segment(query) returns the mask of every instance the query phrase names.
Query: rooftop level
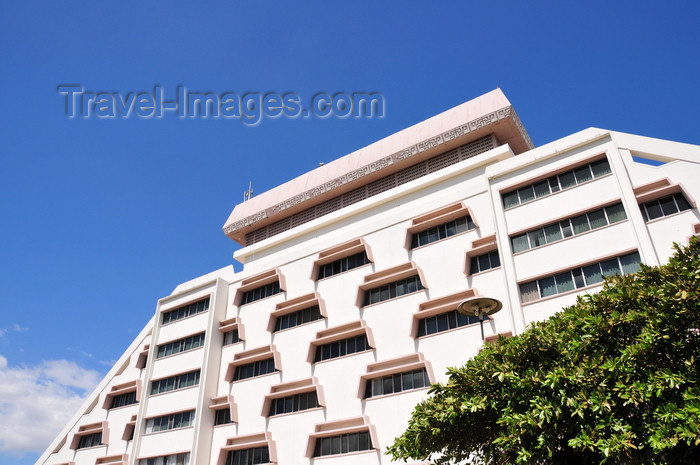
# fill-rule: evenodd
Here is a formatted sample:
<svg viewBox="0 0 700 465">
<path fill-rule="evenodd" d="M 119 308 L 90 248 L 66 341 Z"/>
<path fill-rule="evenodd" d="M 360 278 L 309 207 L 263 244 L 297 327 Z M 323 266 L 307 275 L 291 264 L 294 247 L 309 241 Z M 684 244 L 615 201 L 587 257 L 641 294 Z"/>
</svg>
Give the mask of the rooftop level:
<svg viewBox="0 0 700 465">
<path fill-rule="evenodd" d="M 496 89 L 322 166 L 235 206 L 223 228 L 225 235 L 244 246 L 249 245 L 399 184 L 403 178 L 420 176 L 421 163 L 429 173 L 431 161 L 442 167 L 451 164 L 450 159 L 459 160 L 507 143 L 516 155 L 534 148 L 531 140 L 510 103 L 500 89 Z M 413 167 L 419 168 L 416 173 L 405 171 Z"/>
</svg>

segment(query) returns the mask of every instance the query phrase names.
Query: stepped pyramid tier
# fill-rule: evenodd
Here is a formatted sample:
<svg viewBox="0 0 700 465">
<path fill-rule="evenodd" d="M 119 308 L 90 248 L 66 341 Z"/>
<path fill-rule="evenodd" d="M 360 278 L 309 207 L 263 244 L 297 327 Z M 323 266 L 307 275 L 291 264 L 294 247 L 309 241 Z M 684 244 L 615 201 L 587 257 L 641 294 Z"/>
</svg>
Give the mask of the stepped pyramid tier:
<svg viewBox="0 0 700 465">
<path fill-rule="evenodd" d="M 231 265 L 181 284 L 157 302 L 155 315 L 42 455 L 37 465 L 312 464 L 321 458 L 328 465 L 390 464 L 386 449 L 404 430 L 414 405 L 426 397 L 430 383 L 447 381 L 446 368 L 461 365 L 494 339 L 522 334 L 530 323 L 547 318 L 582 295 L 600 290 L 603 275 L 635 273 L 641 263 L 660 265 L 672 254 L 672 242 L 685 243 L 700 231 L 696 199 L 700 198 L 700 147 L 595 128 L 589 128 L 535 148 L 504 92 L 497 89 L 345 156 L 235 206 L 222 231 L 240 246 L 233 257 L 245 266 L 237 274 Z M 498 312 L 480 317 L 458 311 L 463 304 L 495 301 L 501 306 Z"/>
</svg>

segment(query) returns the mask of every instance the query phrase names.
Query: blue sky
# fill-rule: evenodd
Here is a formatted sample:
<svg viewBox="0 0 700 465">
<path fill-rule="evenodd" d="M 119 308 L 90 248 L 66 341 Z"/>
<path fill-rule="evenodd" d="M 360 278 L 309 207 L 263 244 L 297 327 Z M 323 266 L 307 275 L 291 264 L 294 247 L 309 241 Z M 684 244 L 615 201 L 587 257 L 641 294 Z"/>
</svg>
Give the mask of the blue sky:
<svg viewBox="0 0 700 465">
<path fill-rule="evenodd" d="M 87 391 L 103 376 L 153 314 L 157 299 L 169 294 L 177 284 L 230 264 L 237 245 L 222 234 L 221 227 L 251 180 L 257 194 L 336 158 L 500 86 L 512 103 L 537 146 L 591 126 L 696 144 L 700 143 L 698 124 L 700 59 L 699 3 L 695 1 L 659 2 L 548 2 L 346 2 L 305 2 L 282 4 L 267 2 L 34 2 L 8 1 L 0 3 L 0 216 L 3 225 L 0 250 L 0 463 L 32 464 L 64 423 L 36 411 L 37 398 L 58 406 L 61 415 L 71 415 Z M 161 118 L 68 118 L 57 85 L 76 84 L 93 92 L 151 92 L 158 84 L 170 98 L 179 84 L 198 92 L 294 92 L 307 100 L 317 92 L 380 92 L 387 103 L 384 118 L 265 118 L 256 126 L 243 125 L 238 119 L 180 118 L 171 113 Z"/>
</svg>

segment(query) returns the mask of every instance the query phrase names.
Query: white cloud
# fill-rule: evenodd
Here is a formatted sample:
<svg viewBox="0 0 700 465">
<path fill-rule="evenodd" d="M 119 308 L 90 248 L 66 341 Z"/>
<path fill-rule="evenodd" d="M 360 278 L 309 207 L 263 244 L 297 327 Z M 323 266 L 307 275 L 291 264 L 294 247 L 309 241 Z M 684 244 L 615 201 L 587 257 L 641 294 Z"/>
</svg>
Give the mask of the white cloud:
<svg viewBox="0 0 700 465">
<path fill-rule="evenodd" d="M 0 328 L 0 338 L 4 337 L 8 332 L 10 330 L 14 331 L 15 332 L 24 332 L 30 329 L 28 327 L 24 327 L 16 323 L 15 323 L 9 328 Z"/>
<path fill-rule="evenodd" d="M 6 358 L 0 355 L 0 452 L 14 453 L 41 452 L 47 447 L 83 403 L 85 398 L 99 381 L 100 376 L 98 372 L 80 367 L 76 363 L 65 360 L 49 360 L 35 366 L 10 366 Z"/>
</svg>

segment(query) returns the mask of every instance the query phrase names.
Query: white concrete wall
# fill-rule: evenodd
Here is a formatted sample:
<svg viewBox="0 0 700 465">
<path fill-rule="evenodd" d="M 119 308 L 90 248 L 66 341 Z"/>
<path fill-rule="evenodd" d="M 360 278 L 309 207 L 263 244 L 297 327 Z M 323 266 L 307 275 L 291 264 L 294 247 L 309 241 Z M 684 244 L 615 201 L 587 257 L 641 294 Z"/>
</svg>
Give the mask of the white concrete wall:
<svg viewBox="0 0 700 465">
<path fill-rule="evenodd" d="M 311 464 L 304 454 L 316 424 L 368 415 L 379 439 L 376 451 L 313 459 L 315 464 L 387 464 L 392 461 L 382 453 L 404 429 L 414 405 L 428 395 L 426 388 L 364 400 L 357 396 L 361 378 L 370 364 L 420 352 L 430 364 L 435 381 L 445 382 L 447 367 L 462 365 L 476 354 L 482 343 L 478 324 L 413 339 L 409 330 L 420 303 L 470 289 L 502 301 L 505 308 L 484 325 L 486 335 L 523 331 L 529 323 L 546 319 L 575 300 L 578 295 L 599 290 L 600 285 L 524 304 L 520 302 L 519 283 L 636 249 L 648 263 L 667 261 L 672 241 L 685 242 L 700 217 L 697 208 L 645 224 L 639 212 L 633 188 L 664 178 L 683 185 L 692 201 L 700 200 L 700 147 L 589 129 L 514 157 L 507 147 L 501 147 L 383 193 L 238 251 L 236 255 L 246 263 L 244 271 L 235 275 L 227 268 L 178 286 L 174 294 L 159 301 L 159 310 L 172 308 L 206 295 L 213 296 L 209 312 L 162 327 L 159 313 L 153 323 L 153 336 L 143 335 L 129 348 L 128 367 L 118 376 L 115 369 L 93 395 L 101 396 L 97 406 L 87 415 L 78 415 L 62 434 L 69 439 L 57 454 L 45 454 L 39 463 L 48 464 L 72 460 L 92 464 L 98 456 L 128 452 L 133 464 L 135 458 L 191 450 L 197 459 L 190 463 L 215 463 L 228 438 L 268 431 L 276 443 L 279 465 Z M 628 220 L 515 255 L 511 252 L 510 235 L 620 200 L 625 205 Z M 612 174 L 504 212 L 500 192 L 604 155 L 610 160 Z M 403 248 L 412 218 L 461 201 L 470 208 L 478 228 L 413 250 Z M 363 308 L 356 307 L 358 288 L 366 275 L 409 262 L 417 263 L 428 289 Z M 372 335 L 376 349 L 318 363 L 307 362 L 310 344 L 319 331 L 363 319 Z M 325 407 L 268 418 L 260 411 L 272 385 L 305 379 L 316 376 L 325 396 Z M 362 236 L 371 249 L 374 263 L 318 281 L 310 275 L 319 251 Z M 270 314 L 278 303 L 317 291 L 325 303 L 327 318 L 272 334 L 267 330 Z M 223 378 L 236 353 L 274 344 L 281 360 L 281 372 L 230 383 Z M 286 292 L 243 306 L 232 305 L 242 280 L 277 267 L 286 279 Z M 502 266 L 473 276 L 466 275 L 467 253 L 475 239 L 496 235 Z M 78 426 L 107 419 L 111 426 L 110 446 L 75 453 L 67 448 Z M 198 410 L 195 427 L 143 436 L 143 418 L 190 408 Z M 101 405 L 110 386 L 140 378 L 144 381 L 140 405 L 105 411 Z M 150 380 L 192 370 L 204 366 L 200 386 L 150 397 Z M 205 347 L 159 360 L 153 360 L 156 345 L 207 330 Z M 213 416 L 208 407 L 212 397 L 232 394 L 238 413 L 238 423 L 213 427 Z M 237 316 L 245 329 L 245 341 L 222 348 L 218 322 Z M 632 162 L 632 154 L 649 154 L 673 161 L 657 168 Z M 124 424 L 138 411 L 136 441 L 121 441 Z M 143 371 L 133 367 L 139 352 L 148 341 L 152 345 L 148 364 Z"/>
</svg>

